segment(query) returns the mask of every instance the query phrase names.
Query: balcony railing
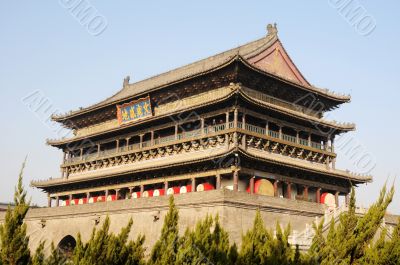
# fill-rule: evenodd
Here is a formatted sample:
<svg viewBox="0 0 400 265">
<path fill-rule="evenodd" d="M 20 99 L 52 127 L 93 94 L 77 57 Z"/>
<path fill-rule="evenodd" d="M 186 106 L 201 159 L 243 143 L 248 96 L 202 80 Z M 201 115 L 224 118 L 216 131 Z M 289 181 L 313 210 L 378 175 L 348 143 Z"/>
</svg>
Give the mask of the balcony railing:
<svg viewBox="0 0 400 265">
<path fill-rule="evenodd" d="M 99 152 L 73 157 L 68 159 L 67 162 L 71 162 L 84 161 L 91 160 L 92 158 L 109 156 L 117 153 L 138 150 L 142 148 L 150 147 L 154 145 L 158 145 L 167 143 L 179 140 L 194 138 L 206 135 L 220 132 L 226 130 L 226 123 L 206 127 L 202 129 L 198 129 L 190 131 L 179 133 L 175 136 L 176 135 L 170 135 L 162 137 L 156 138 L 153 141 L 153 145 L 151 140 L 145 141 L 141 143 L 134 143 L 127 146 L 105 150 Z M 295 143 L 297 142 L 296 137 L 286 134 L 282 134 L 280 139 L 279 132 L 271 130 L 266 131 L 266 128 L 250 124 L 245 124 L 244 130 L 255 133 L 260 134 L 290 142 Z M 310 147 L 323 150 L 323 144 L 311 141 Z M 305 139 L 299 138 L 299 144 L 305 146 L 309 146 L 309 141 Z M 228 129 L 234 128 L 234 122 L 228 122 Z M 238 128 L 243 129 L 243 123 L 238 121 L 237 126 Z"/>
</svg>

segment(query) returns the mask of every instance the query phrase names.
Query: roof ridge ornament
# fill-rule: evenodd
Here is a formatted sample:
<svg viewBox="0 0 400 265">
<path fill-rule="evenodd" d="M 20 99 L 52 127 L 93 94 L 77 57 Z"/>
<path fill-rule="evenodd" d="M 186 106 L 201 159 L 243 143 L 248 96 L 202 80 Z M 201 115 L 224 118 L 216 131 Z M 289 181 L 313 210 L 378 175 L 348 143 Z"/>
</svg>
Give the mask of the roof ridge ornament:
<svg viewBox="0 0 400 265">
<path fill-rule="evenodd" d="M 129 85 L 130 77 L 129 75 L 125 77 L 123 81 L 123 88 L 127 87 Z"/>
<path fill-rule="evenodd" d="M 267 36 L 276 36 L 278 32 L 277 25 L 277 23 L 273 23 L 275 24 L 268 24 L 267 27 Z"/>
</svg>

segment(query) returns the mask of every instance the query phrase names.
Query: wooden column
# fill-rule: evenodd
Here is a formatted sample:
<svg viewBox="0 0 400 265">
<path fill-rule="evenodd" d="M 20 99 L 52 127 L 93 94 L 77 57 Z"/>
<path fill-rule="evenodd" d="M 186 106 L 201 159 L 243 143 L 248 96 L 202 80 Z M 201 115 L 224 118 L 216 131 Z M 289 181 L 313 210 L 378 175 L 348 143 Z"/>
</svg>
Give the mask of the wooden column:
<svg viewBox="0 0 400 265">
<path fill-rule="evenodd" d="M 308 146 L 311 146 L 311 131 L 308 136 Z"/>
<path fill-rule="evenodd" d="M 216 174 L 216 188 L 217 190 L 221 188 L 221 176 L 218 172 L 218 174 Z"/>
<path fill-rule="evenodd" d="M 345 203 L 346 207 L 348 207 L 350 203 L 350 195 L 348 192 L 345 196 Z"/>
<path fill-rule="evenodd" d="M 270 122 L 266 121 L 265 131 L 266 131 L 265 133 L 268 137 L 269 133 L 269 123 Z"/>
<path fill-rule="evenodd" d="M 115 189 L 116 194 L 115 192 L 116 198 L 116 200 L 119 200 L 119 193 L 120 189 Z"/>
<path fill-rule="evenodd" d="M 142 183 L 140 186 L 140 196 L 142 197 L 144 190 L 144 186 Z"/>
<path fill-rule="evenodd" d="M 118 154 L 119 150 L 119 139 L 117 139 L 116 142 L 116 151 Z"/>
<path fill-rule="evenodd" d="M 299 144 L 299 132 L 300 131 L 296 130 L 296 143 Z"/>
<path fill-rule="evenodd" d="M 168 187 L 169 189 L 168 185 L 168 181 L 166 180 L 165 179 L 164 184 L 165 195 L 167 195 Z"/>
<path fill-rule="evenodd" d="M 278 186 L 279 180 L 275 180 L 273 185 L 274 187 L 274 196 L 277 197 L 279 196 L 278 191 Z"/>
<path fill-rule="evenodd" d="M 308 201 L 308 186 L 304 186 L 303 195 L 303 199 L 307 201 Z"/>
<path fill-rule="evenodd" d="M 109 190 L 107 188 L 105 191 L 105 201 L 107 201 L 107 198 L 109 194 Z"/>
<path fill-rule="evenodd" d="M 129 187 L 129 199 L 133 198 L 132 197 L 133 191 L 133 187 Z"/>
<path fill-rule="evenodd" d="M 283 126 L 279 125 L 279 139 L 282 139 L 282 127 Z"/>
<path fill-rule="evenodd" d="M 100 154 L 100 144 L 97 144 L 97 155 L 99 158 Z"/>
<path fill-rule="evenodd" d="M 339 191 L 336 191 L 335 194 L 335 201 L 336 207 L 339 207 Z"/>
<path fill-rule="evenodd" d="M 234 128 L 238 128 L 238 109 L 235 108 L 234 111 Z"/>
<path fill-rule="evenodd" d="M 204 128 L 205 126 L 205 120 L 203 117 L 200 119 L 201 125 L 201 133 L 202 135 L 205 134 Z"/>
<path fill-rule="evenodd" d="M 287 184 L 287 198 L 290 199 L 292 198 L 291 190 L 292 192 L 291 188 L 291 185 L 293 185 L 289 182 L 285 183 Z"/>
<path fill-rule="evenodd" d="M 319 203 L 320 203 L 321 192 L 321 188 L 317 188 L 316 193 L 316 202 Z"/>
<path fill-rule="evenodd" d="M 154 143 L 154 131 L 151 131 L 151 144 L 153 147 Z"/>
<path fill-rule="evenodd" d="M 229 111 L 227 111 L 226 114 L 226 128 L 224 129 L 229 129 Z"/>
<path fill-rule="evenodd" d="M 254 194 L 255 190 L 254 192 L 254 185 L 255 177 L 254 176 L 250 178 L 250 193 L 253 194 Z"/>
<path fill-rule="evenodd" d="M 242 129 L 244 129 L 245 131 L 246 127 L 246 115 L 244 112 L 242 115 Z M 243 134 L 242 137 L 242 147 L 245 149 L 247 149 L 246 134 Z"/>
<path fill-rule="evenodd" d="M 52 207 L 52 197 L 51 199 L 49 192 L 48 195 L 48 206 L 49 208 Z"/>
<path fill-rule="evenodd" d="M 140 137 L 139 148 L 143 148 L 143 134 L 140 134 L 139 137 Z"/>
<path fill-rule="evenodd" d="M 59 207 L 59 196 L 56 196 L 56 207 Z"/>
<path fill-rule="evenodd" d="M 127 151 L 129 148 L 129 144 L 130 138 L 128 137 L 127 136 L 126 141 Z"/>
<path fill-rule="evenodd" d="M 326 168 L 329 169 L 330 167 L 330 158 L 328 155 L 326 158 Z"/>
<path fill-rule="evenodd" d="M 87 202 L 85 203 L 89 203 L 90 196 L 90 192 L 87 192 L 86 194 L 86 198 Z"/>
<path fill-rule="evenodd" d="M 331 139 L 331 152 L 335 153 L 333 152 L 335 152 L 334 143 L 334 135 Z"/>
<path fill-rule="evenodd" d="M 191 180 L 192 192 L 196 192 L 196 178 L 193 177 Z"/>
<path fill-rule="evenodd" d="M 175 139 L 178 139 L 178 124 L 175 124 Z"/>
<path fill-rule="evenodd" d="M 237 169 L 235 169 L 233 173 L 233 191 L 237 192 L 238 190 L 238 186 L 239 174 Z"/>
<path fill-rule="evenodd" d="M 71 193 L 69 196 L 69 202 L 71 206 L 71 202 L 73 199 L 73 195 Z"/>
<path fill-rule="evenodd" d="M 83 155 L 83 148 L 80 148 L 80 158 L 82 161 Z"/>
</svg>

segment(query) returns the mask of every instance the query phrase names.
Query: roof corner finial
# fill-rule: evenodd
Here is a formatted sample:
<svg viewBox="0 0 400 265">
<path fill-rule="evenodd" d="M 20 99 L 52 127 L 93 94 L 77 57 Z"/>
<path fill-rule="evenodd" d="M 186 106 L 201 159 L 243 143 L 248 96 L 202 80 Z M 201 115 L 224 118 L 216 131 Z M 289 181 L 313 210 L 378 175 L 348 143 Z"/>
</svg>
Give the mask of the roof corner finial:
<svg viewBox="0 0 400 265">
<path fill-rule="evenodd" d="M 268 24 L 267 27 L 267 36 L 272 36 L 277 35 L 278 32 L 277 25 L 276 23 L 272 24 Z"/>
<path fill-rule="evenodd" d="M 129 75 L 125 77 L 123 83 L 123 88 L 124 88 L 129 85 L 130 77 Z"/>
</svg>

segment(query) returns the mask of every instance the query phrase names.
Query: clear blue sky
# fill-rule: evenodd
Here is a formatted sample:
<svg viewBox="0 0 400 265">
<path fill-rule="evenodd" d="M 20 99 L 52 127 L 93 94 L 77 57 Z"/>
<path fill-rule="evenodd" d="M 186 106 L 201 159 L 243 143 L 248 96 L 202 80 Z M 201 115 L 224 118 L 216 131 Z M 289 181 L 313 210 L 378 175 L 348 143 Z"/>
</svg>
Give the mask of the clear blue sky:
<svg viewBox="0 0 400 265">
<path fill-rule="evenodd" d="M 52 108 L 66 111 L 95 103 L 119 90 L 126 75 L 131 75 L 131 83 L 256 39 L 266 34 L 266 25 L 271 22 L 277 22 L 281 41 L 293 60 L 311 84 L 352 95 L 352 101 L 330 115 L 333 120 L 356 122 L 357 131 L 348 135 L 362 147 L 362 152 L 373 157 L 376 165 L 372 171 L 374 182 L 358 189 L 358 203 L 366 206 L 378 196 L 379 190 L 387 179 L 391 182 L 400 172 L 398 153 L 400 149 L 399 132 L 399 96 L 400 26 L 398 13 L 400 6 L 398 1 L 359 1 L 368 16 L 372 17 L 376 23 L 375 29 L 367 36 L 362 35 L 331 3 L 339 1 L 281 1 L 277 4 L 265 1 L 168 1 L 144 1 L 137 3 L 130 1 L 91 1 L 92 4 L 107 21 L 107 28 L 98 36 L 91 35 L 87 28 L 78 22 L 71 11 L 62 6 L 63 1 L 2 1 L 0 5 L 0 73 L 1 117 L 0 160 L 1 172 L 0 201 L 10 201 L 22 161 L 28 154 L 28 162 L 25 173 L 26 186 L 33 179 L 43 179 L 60 176 L 59 167 L 62 155 L 57 149 L 45 145 L 45 138 L 58 138 L 57 134 L 40 113 L 34 113 L 20 100 L 37 89 L 50 100 Z M 338 149 L 338 167 L 357 171 L 358 167 L 346 151 Z M 400 214 L 400 179 L 396 181 L 397 193 L 390 210 Z M 30 188 L 29 193 L 35 203 L 43 204 L 46 200 L 45 194 Z"/>
</svg>

